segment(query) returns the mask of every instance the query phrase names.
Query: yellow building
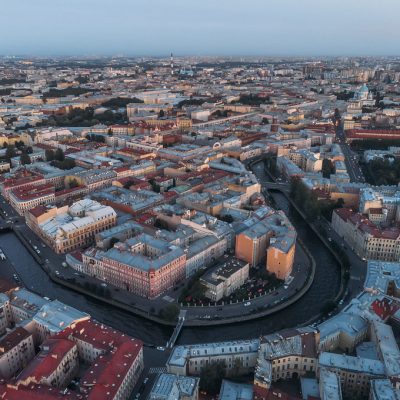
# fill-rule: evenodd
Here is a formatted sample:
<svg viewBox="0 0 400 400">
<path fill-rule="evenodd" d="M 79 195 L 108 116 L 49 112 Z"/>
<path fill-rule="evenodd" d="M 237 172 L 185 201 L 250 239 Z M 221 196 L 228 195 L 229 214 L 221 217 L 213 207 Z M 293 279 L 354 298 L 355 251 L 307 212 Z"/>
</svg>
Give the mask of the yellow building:
<svg viewBox="0 0 400 400">
<path fill-rule="evenodd" d="M 0 146 L 3 147 L 5 142 L 8 145 L 15 145 L 15 143 L 21 141 L 26 145 L 30 145 L 32 142 L 31 136 L 29 134 L 25 133 L 20 133 L 22 134 L 7 135 L 9 136 L 3 135 L 0 136 Z"/>
<path fill-rule="evenodd" d="M 267 271 L 275 274 L 277 278 L 283 280 L 287 278 L 291 273 L 294 259 L 295 251 L 295 243 L 290 244 L 286 247 L 284 242 L 281 248 L 282 242 L 279 245 L 279 246 L 272 242 L 273 239 L 270 239 L 270 245 L 267 250 L 267 254 L 266 265 Z"/>
<path fill-rule="evenodd" d="M 297 235 L 295 229 L 282 211 L 276 211 L 265 207 L 261 213 L 254 216 L 245 222 L 248 228 L 236 236 L 236 257 L 247 262 L 253 266 L 257 266 L 265 260 L 267 272 L 274 273 L 279 279 L 284 280 L 289 276 L 292 270 L 294 259 L 296 240 Z"/>
</svg>

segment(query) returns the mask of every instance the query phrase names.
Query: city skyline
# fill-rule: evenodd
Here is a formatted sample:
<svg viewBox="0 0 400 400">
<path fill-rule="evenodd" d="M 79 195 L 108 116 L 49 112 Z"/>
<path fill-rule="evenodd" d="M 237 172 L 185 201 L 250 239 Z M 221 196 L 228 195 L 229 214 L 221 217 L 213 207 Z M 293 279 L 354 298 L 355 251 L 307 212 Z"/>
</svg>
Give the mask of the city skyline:
<svg viewBox="0 0 400 400">
<path fill-rule="evenodd" d="M 191 55 L 206 56 L 325 56 L 398 55 L 396 39 L 400 33 L 396 18 L 400 11 L 400 4 L 393 0 L 387 0 L 377 3 L 370 0 L 363 2 L 363 8 L 357 2 L 340 0 L 334 3 L 321 5 L 317 0 L 307 0 L 300 2 L 289 0 L 264 2 L 260 0 L 252 0 L 245 3 L 223 0 L 216 3 L 210 0 L 194 5 L 189 5 L 181 0 L 172 0 L 168 2 L 153 0 L 136 4 L 127 0 L 110 1 L 106 0 L 80 2 L 76 0 L 56 4 L 47 0 L 39 0 L 34 3 L 24 0 L 17 2 L 5 1 L 0 20 L 0 35 L 7 38 L 0 46 L 0 54 L 5 55 L 55 56 L 88 55 L 166 56 L 172 51 L 176 56 Z"/>
</svg>

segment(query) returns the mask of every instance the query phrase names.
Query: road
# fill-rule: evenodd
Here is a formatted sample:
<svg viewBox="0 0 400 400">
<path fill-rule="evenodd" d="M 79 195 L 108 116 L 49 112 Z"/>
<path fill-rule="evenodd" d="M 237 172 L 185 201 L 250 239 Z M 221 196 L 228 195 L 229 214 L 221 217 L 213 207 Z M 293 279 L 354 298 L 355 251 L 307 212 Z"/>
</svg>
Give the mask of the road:
<svg viewBox="0 0 400 400">
<path fill-rule="evenodd" d="M 351 182 L 365 183 L 365 178 L 359 164 L 359 157 L 358 153 L 352 151 L 349 144 L 346 142 L 345 137 L 343 131 L 338 131 L 337 135 L 337 139 L 344 156 L 345 160 L 344 160 Z"/>
</svg>

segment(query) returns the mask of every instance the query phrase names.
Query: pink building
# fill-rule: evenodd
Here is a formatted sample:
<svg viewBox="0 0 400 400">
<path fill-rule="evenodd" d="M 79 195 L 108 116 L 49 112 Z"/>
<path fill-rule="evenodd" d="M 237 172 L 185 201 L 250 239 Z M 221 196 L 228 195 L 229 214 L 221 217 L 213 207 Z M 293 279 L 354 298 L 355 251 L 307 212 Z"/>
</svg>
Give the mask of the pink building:
<svg viewBox="0 0 400 400">
<path fill-rule="evenodd" d="M 87 274 L 144 297 L 151 298 L 156 298 L 185 278 L 186 254 L 180 247 L 172 245 L 166 241 L 154 238 L 146 234 L 141 234 L 122 243 L 118 243 L 112 248 L 105 252 L 93 249 L 83 253 L 84 272 Z"/>
</svg>

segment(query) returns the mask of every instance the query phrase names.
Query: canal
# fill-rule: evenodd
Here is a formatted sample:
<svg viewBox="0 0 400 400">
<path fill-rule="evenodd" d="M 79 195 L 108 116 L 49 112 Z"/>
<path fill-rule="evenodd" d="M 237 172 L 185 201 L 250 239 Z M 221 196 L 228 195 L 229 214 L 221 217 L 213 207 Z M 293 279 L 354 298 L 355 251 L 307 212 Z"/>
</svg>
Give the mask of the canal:
<svg viewBox="0 0 400 400">
<path fill-rule="evenodd" d="M 325 302 L 334 298 L 339 289 L 340 283 L 340 267 L 333 257 L 297 212 L 290 205 L 285 196 L 278 192 L 270 192 L 275 205 L 286 212 L 301 238 L 314 257 L 317 267 L 314 281 L 309 291 L 296 303 L 282 311 L 273 315 L 253 321 L 225 326 L 193 328 L 184 328 L 176 344 L 187 344 L 200 342 L 230 340 L 255 337 L 261 334 L 267 334 L 280 329 L 292 327 L 303 324 L 319 313 Z M 141 339 L 145 342 L 164 346 L 172 333 L 172 329 L 164 327 L 69 290 L 51 281 L 14 234 L 10 232 L 0 235 L 0 246 L 13 265 L 6 262 L 0 262 L 0 277 L 10 279 L 16 271 L 28 288 L 44 296 L 59 300 L 90 314 L 93 318 L 133 336 Z M 260 167 L 256 174 L 261 176 L 263 172 Z"/>
</svg>

